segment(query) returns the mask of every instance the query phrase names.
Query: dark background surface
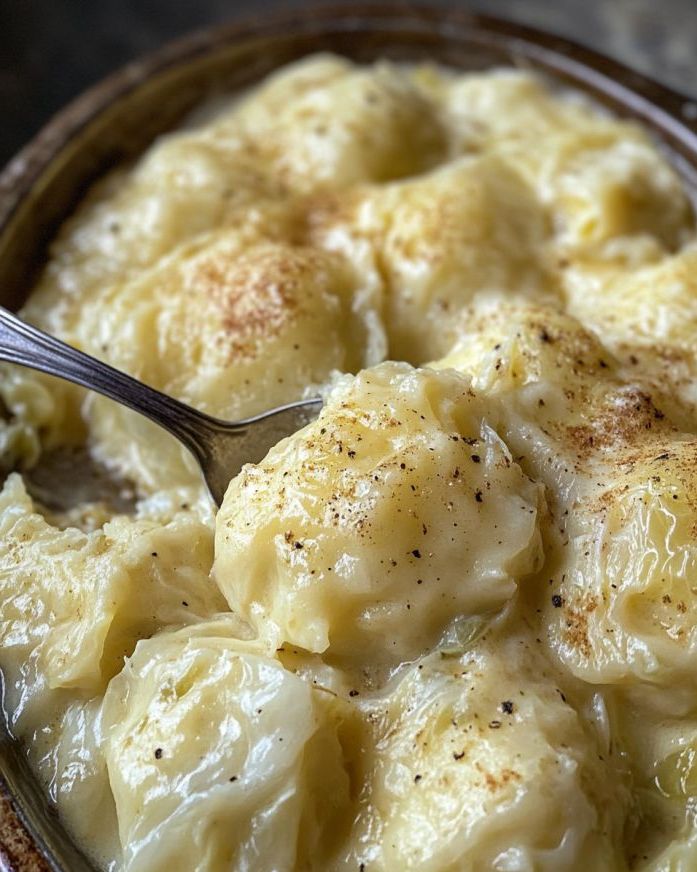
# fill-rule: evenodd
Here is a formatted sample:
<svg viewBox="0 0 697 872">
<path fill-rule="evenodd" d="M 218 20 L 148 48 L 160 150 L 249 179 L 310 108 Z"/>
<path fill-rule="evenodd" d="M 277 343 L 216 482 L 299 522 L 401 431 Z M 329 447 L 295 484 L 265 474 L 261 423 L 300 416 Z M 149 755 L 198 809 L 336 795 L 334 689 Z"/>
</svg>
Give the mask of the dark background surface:
<svg viewBox="0 0 697 872">
<path fill-rule="evenodd" d="M 153 50 L 166 41 L 191 30 L 236 18 L 255 19 L 274 9 L 303 8 L 309 16 L 314 5 L 337 5 L 336 0 L 193 0 L 0 0 L 0 166 L 15 152 L 60 108 L 91 84 L 133 58 Z M 697 97 L 697 0 L 451 0 L 437 5 L 483 11 L 551 30 L 588 44 Z"/>
</svg>

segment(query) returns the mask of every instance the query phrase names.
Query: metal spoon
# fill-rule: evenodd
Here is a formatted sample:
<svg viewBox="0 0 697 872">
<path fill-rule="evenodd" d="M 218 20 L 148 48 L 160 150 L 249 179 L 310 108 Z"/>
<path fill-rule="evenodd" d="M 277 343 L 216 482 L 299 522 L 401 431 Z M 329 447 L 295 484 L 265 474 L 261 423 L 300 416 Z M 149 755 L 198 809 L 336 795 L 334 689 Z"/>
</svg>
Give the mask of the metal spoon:
<svg viewBox="0 0 697 872">
<path fill-rule="evenodd" d="M 194 456 L 199 464 L 212 498 L 220 506 L 229 483 L 246 462 L 259 462 L 279 440 L 293 433 L 317 417 L 322 405 L 320 398 L 292 403 L 240 421 L 226 422 L 205 414 L 76 349 L 32 326 L 0 306 L 0 360 L 18 364 L 65 379 L 100 393 L 146 416 L 175 436 Z"/>
</svg>

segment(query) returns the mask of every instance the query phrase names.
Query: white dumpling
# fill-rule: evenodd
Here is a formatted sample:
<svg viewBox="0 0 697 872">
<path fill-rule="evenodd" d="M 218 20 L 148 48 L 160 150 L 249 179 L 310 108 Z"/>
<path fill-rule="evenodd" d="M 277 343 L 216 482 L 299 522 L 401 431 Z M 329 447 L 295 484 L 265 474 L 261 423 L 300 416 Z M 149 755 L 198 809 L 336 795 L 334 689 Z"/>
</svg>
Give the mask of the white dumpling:
<svg viewBox="0 0 697 872">
<path fill-rule="evenodd" d="M 665 401 L 674 413 L 688 415 L 692 429 L 697 419 L 697 361 L 694 338 L 697 332 L 697 247 L 690 245 L 673 256 L 660 258 L 655 262 L 629 270 L 621 270 L 594 263 L 575 262 L 566 273 L 565 286 L 568 311 L 603 338 L 604 342 L 624 364 L 629 375 L 639 376 L 647 380 L 655 390 L 665 395 Z"/>
<path fill-rule="evenodd" d="M 447 155 L 447 139 L 440 119 L 439 108 L 415 82 L 406 69 L 386 63 L 368 67 L 356 66 L 342 59 L 321 55 L 300 62 L 277 73 L 212 128 L 211 135 L 217 139 L 241 137 L 268 172 L 292 191 L 307 192 L 326 187 L 343 188 L 356 183 L 384 181 L 417 173 L 430 167 Z"/>
<path fill-rule="evenodd" d="M 554 522 L 545 532 L 547 560 L 538 590 L 538 622 L 554 653 L 572 673 L 590 683 L 632 685 L 642 682 L 664 686 L 692 681 L 695 654 L 693 584 L 697 566 L 692 540 L 696 516 L 692 492 L 693 468 L 697 468 L 694 437 L 682 432 L 654 401 L 649 385 L 624 379 L 620 367 L 595 336 L 570 317 L 551 310 L 521 307 L 480 312 L 468 322 L 473 335 L 464 334 L 460 346 L 437 366 L 454 366 L 474 375 L 473 386 L 498 408 L 497 424 L 525 471 L 544 482 Z"/>
<path fill-rule="evenodd" d="M 383 358 L 384 342 L 376 306 L 368 299 L 352 269 L 341 257 L 316 250 L 273 243 L 246 244 L 240 234 L 222 231 L 189 249 L 183 248 L 161 265 L 126 285 L 117 285 L 81 310 L 74 334 L 79 344 L 147 383 L 214 416 L 229 420 L 241 419 L 314 393 L 334 370 L 353 371 Z M 92 442 L 98 458 L 147 490 L 202 482 L 195 463 L 175 439 L 142 417 L 107 400 L 91 397 L 87 412 Z"/>
<path fill-rule="evenodd" d="M 101 869 L 119 870 L 122 856 L 118 833 L 116 811 L 102 748 L 102 697 L 95 697 L 87 701 L 72 702 L 49 723 L 41 723 L 34 729 L 22 732 L 21 737 L 29 752 L 29 757 L 58 814 L 60 821 L 68 830 L 79 848 Z"/>
<path fill-rule="evenodd" d="M 349 779 L 344 767 L 333 698 L 260 653 L 258 646 L 238 641 L 228 623 L 220 620 L 188 631 L 162 634 L 139 644 L 122 673 L 110 682 L 103 708 L 104 751 L 118 816 L 124 872 L 204 869 L 208 872 L 228 872 L 232 869 L 323 870 L 341 832 L 341 817 L 349 804 Z"/>
<path fill-rule="evenodd" d="M 493 74 L 470 74 L 454 77 L 444 90 L 444 108 L 450 137 L 460 150 L 498 155 L 520 172 L 553 216 L 556 240 L 563 253 L 594 251 L 610 258 L 639 247 L 632 244 L 644 239 L 665 250 L 674 250 L 693 230 L 693 212 L 679 176 L 638 125 L 615 118 L 587 99 L 557 90 L 540 76 L 521 70 L 502 70 Z"/>
<path fill-rule="evenodd" d="M 611 713 L 613 741 L 622 749 L 631 771 L 635 808 L 635 825 L 627 842 L 627 862 L 630 868 L 646 872 L 691 872 L 697 857 L 697 844 L 692 809 L 697 798 L 697 722 L 694 716 L 694 688 L 675 686 L 661 689 L 644 685 L 605 693 Z"/>
<path fill-rule="evenodd" d="M 342 870 L 363 869 L 384 872 L 398 869 L 425 872 L 476 872 L 487 869 L 533 872 L 622 868 L 621 837 L 631 797 L 622 759 L 572 707 L 542 659 L 528 649 L 535 640 L 509 632 L 486 641 L 482 638 L 463 651 L 438 652 L 410 665 L 386 690 L 363 704 L 373 736 L 364 743 L 363 767 L 369 776 Z"/>
<path fill-rule="evenodd" d="M 515 593 L 517 582 L 537 567 L 541 553 L 537 521 L 539 490 L 520 470 L 503 443 L 487 423 L 485 406 L 472 396 L 468 381 L 454 373 L 415 370 L 405 364 L 388 363 L 342 380 L 331 393 L 318 420 L 274 448 L 260 464 L 247 466 L 231 484 L 217 518 L 215 578 L 231 607 L 276 646 L 287 642 L 355 667 L 368 667 L 413 658 L 435 643 L 454 618 L 498 611 Z"/>
<path fill-rule="evenodd" d="M 446 353 L 455 340 L 458 313 L 480 295 L 495 299 L 555 299 L 555 285 L 546 263 L 545 247 L 552 229 L 547 214 L 530 188 L 516 171 L 496 156 L 474 155 L 461 158 L 424 175 L 391 184 L 356 190 L 347 197 L 337 196 L 334 207 L 320 200 L 310 214 L 310 225 L 316 244 L 342 252 L 361 267 L 368 282 L 382 289 L 390 356 L 419 364 Z"/>
<path fill-rule="evenodd" d="M 0 496 L 0 663 L 5 677 L 6 699 L 12 726 L 21 732 L 51 719 L 53 707 L 73 698 L 84 699 L 103 691 L 109 679 L 117 673 L 137 642 L 163 624 L 189 624 L 222 609 L 225 603 L 207 576 L 212 562 L 212 536 L 208 526 L 182 513 L 166 525 L 119 516 L 92 533 L 54 527 L 35 509 L 18 475 L 9 477 Z"/>
<path fill-rule="evenodd" d="M 553 648 L 569 670 L 587 682 L 635 686 L 639 681 L 666 687 L 694 687 L 697 650 L 695 579 L 697 575 L 695 476 L 697 469 L 697 441 L 686 439 L 660 440 L 617 454 L 614 469 L 606 468 L 603 482 L 582 496 L 575 508 L 564 556 L 552 576 L 543 611 Z"/>
<path fill-rule="evenodd" d="M 159 138 L 133 167 L 117 171 L 95 186 L 73 216 L 65 224 L 51 248 L 51 258 L 23 311 L 29 320 L 67 339 L 84 302 L 99 299 L 110 286 L 136 277 L 178 248 L 210 231 L 226 227 L 251 240 L 284 238 L 295 217 L 282 188 L 267 177 L 262 166 L 233 143 L 221 144 L 206 140 L 201 131 L 186 131 Z"/>
<path fill-rule="evenodd" d="M 79 402 L 72 401 L 79 393 L 67 382 L 46 376 L 36 371 L 2 363 L 0 368 L 0 467 L 5 473 L 18 468 L 32 467 L 37 463 L 44 448 L 49 449 L 58 442 L 79 443 L 85 437 L 85 428 L 79 414 Z"/>
<path fill-rule="evenodd" d="M 676 432 L 676 428 L 646 384 L 626 379 L 616 359 L 596 335 L 572 317 L 552 307 L 532 305 L 505 305 L 485 304 L 464 312 L 460 325 L 460 339 L 447 356 L 432 365 L 437 368 L 453 368 L 472 377 L 474 392 L 487 398 L 497 426 L 524 470 L 533 478 L 546 484 L 548 498 L 557 515 L 557 522 L 565 526 L 571 507 L 586 486 L 592 489 L 606 474 L 605 462 L 613 466 L 615 453 Z"/>
</svg>

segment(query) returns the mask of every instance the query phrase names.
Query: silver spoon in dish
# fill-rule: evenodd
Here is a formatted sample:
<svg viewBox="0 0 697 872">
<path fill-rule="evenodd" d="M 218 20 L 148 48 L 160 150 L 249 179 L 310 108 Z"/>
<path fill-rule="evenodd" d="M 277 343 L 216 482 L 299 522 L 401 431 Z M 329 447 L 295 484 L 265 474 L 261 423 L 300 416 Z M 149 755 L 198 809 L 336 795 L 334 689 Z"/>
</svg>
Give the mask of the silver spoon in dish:
<svg viewBox="0 0 697 872">
<path fill-rule="evenodd" d="M 75 383 L 95 391 L 148 417 L 178 439 L 194 456 L 198 462 L 211 495 L 217 505 L 221 504 L 228 484 L 246 462 L 259 462 L 279 440 L 293 433 L 317 417 L 324 401 L 319 398 L 292 403 L 240 421 L 226 422 L 205 414 L 76 349 L 32 326 L 0 306 L 0 360 L 22 365 Z"/>
</svg>

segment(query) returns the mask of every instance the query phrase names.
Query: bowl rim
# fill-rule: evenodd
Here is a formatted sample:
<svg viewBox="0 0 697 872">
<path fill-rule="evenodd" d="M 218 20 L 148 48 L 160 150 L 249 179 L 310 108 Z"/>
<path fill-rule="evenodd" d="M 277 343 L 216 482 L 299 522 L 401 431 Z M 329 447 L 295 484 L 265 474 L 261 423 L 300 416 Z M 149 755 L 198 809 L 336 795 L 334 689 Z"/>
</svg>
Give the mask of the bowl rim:
<svg viewBox="0 0 697 872">
<path fill-rule="evenodd" d="M 302 40 L 314 37 L 334 38 L 359 34 L 407 39 L 411 36 L 439 38 L 453 43 L 462 38 L 474 49 L 501 54 L 503 65 L 529 66 L 587 94 L 619 116 L 630 117 L 654 133 L 682 178 L 697 214 L 697 96 L 689 96 L 591 48 L 542 29 L 479 12 L 451 8 L 441 3 L 423 5 L 421 0 L 385 4 L 379 0 L 362 0 L 350 6 L 340 1 L 315 8 L 310 15 L 300 9 L 271 11 L 258 20 L 243 17 L 199 29 L 169 42 L 153 52 L 132 61 L 85 90 L 51 118 L 0 172 L 0 275 L 15 307 L 27 295 L 15 292 L 18 284 L 31 285 L 24 277 L 46 259 L 35 256 L 8 257 L 4 246 L 13 223 L 21 224 L 23 209 L 74 145 L 77 150 L 81 136 L 89 137 L 91 130 L 138 94 L 139 90 L 199 61 L 220 56 L 226 48 L 249 46 L 255 40 L 279 38 L 289 34 Z M 56 231 L 72 209 L 60 209 L 41 224 L 37 248 L 45 253 Z M 83 190 L 104 173 L 107 167 L 100 165 L 83 184 Z M 15 263 L 9 277 L 6 267 Z"/>
<path fill-rule="evenodd" d="M 437 4 L 362 2 L 354 4 L 338 3 L 313 7 L 310 14 L 303 9 L 264 11 L 263 18 L 238 17 L 230 21 L 204 27 L 167 42 L 159 48 L 125 64 L 79 94 L 57 113 L 10 159 L 0 173 L 0 238 L 10 225 L 16 213 L 53 162 L 74 139 L 112 105 L 138 89 L 155 76 L 236 43 L 293 31 L 307 36 L 327 34 L 329 28 L 358 33 L 368 25 L 393 30 L 397 41 L 405 26 L 429 28 L 445 37 L 461 32 L 484 48 L 500 47 L 532 63 L 537 68 L 592 94 L 662 134 L 671 149 L 674 161 L 682 162 L 697 193 L 697 96 L 692 97 L 588 46 L 545 30 L 501 17 Z M 49 845 L 42 834 L 26 797 L 16 789 L 17 777 L 9 777 L 0 753 L 0 869 L 16 872 L 33 870 L 61 872 L 56 844 Z M 0 731 L 0 747 L 10 741 L 8 730 Z M 0 675 L 0 703 L 5 696 Z"/>
<path fill-rule="evenodd" d="M 486 44 L 496 41 L 516 41 L 523 56 L 555 75 L 581 83 L 598 96 L 628 108 L 634 116 L 661 130 L 677 147 L 678 152 L 686 152 L 697 160 L 697 95 L 692 97 L 586 45 L 543 29 L 484 13 L 409 2 L 389 5 L 377 2 L 363 2 L 355 4 L 338 3 L 314 8 L 310 16 L 300 10 L 269 12 L 260 20 L 245 18 L 201 28 L 167 42 L 161 47 L 122 66 L 85 90 L 52 116 L 26 144 L 7 163 L 0 173 L 0 234 L 19 204 L 57 154 L 85 127 L 115 101 L 127 95 L 153 76 L 236 41 L 276 34 L 280 28 L 320 34 L 329 24 L 355 30 L 362 19 L 369 19 L 375 24 L 404 26 L 411 17 L 419 26 L 430 25 L 446 33 L 454 28 L 465 29 Z"/>
</svg>

